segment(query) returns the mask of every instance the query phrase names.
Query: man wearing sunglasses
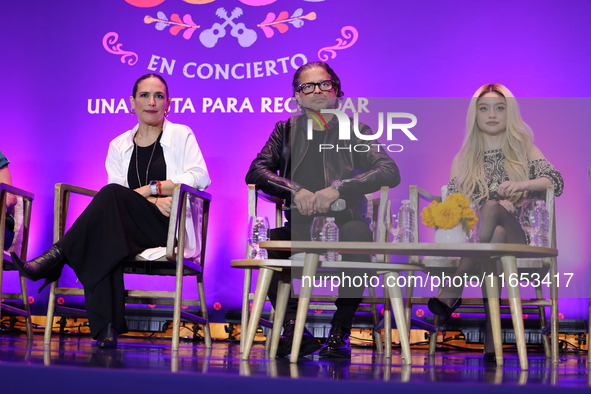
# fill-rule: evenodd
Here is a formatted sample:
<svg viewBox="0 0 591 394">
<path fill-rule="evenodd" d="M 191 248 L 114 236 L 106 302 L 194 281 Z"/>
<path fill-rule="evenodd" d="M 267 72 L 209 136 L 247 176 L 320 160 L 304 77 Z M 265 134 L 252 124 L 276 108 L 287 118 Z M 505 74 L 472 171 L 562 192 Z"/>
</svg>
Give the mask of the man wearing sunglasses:
<svg viewBox="0 0 591 394">
<path fill-rule="evenodd" d="M 315 216 L 333 216 L 339 228 L 340 241 L 372 242 L 373 236 L 368 224 L 365 194 L 375 192 L 383 186 L 394 187 L 400 183 L 399 169 L 385 151 L 373 148 L 365 152 L 357 152 L 350 147 L 363 141 L 354 136 L 349 140 L 339 140 L 339 122 L 334 114 L 322 113 L 322 109 L 336 109 L 343 94 L 340 79 L 326 62 L 311 62 L 300 67 L 295 73 L 292 86 L 294 95 L 302 114 L 277 123 L 273 132 L 264 147 L 251 164 L 246 179 L 247 184 L 254 184 L 265 193 L 286 199 L 287 203 L 296 209 L 286 212 L 286 226 L 271 230 L 271 240 L 310 240 L 310 227 Z M 319 357 L 332 358 L 350 358 L 349 338 L 354 315 L 360 303 L 364 287 L 346 287 L 340 286 L 339 297 L 335 303 L 337 309 L 333 316 L 329 335 L 323 347 L 306 328 L 300 349 L 299 357 L 306 356 L 321 348 Z M 277 353 L 278 357 L 286 357 L 291 351 L 298 300 L 291 298 L 288 303 L 284 323 L 284 328 Z M 275 274 L 268 295 L 274 307 L 276 299 L 279 275 Z M 290 257 L 290 252 L 269 251 L 269 259 L 286 259 Z M 345 255 L 342 259 L 353 261 L 369 261 L 369 255 Z M 326 144 L 339 145 L 338 150 L 321 150 Z M 365 134 L 372 134 L 368 126 L 360 124 L 359 128 Z M 309 119 L 314 129 L 308 134 Z"/>
</svg>

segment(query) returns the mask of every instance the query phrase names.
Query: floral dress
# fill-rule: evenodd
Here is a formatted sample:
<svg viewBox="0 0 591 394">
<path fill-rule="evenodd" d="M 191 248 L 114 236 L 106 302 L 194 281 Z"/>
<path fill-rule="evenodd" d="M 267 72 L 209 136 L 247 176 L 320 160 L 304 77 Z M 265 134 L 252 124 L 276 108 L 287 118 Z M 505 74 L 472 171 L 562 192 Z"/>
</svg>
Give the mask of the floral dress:
<svg viewBox="0 0 591 394">
<path fill-rule="evenodd" d="M 489 191 L 489 199 L 498 201 L 506 199 L 497 193 L 498 186 L 504 182 L 510 180 L 504 168 L 505 158 L 501 148 L 495 150 L 485 151 L 484 164 L 486 178 Z M 555 192 L 555 196 L 559 196 L 563 193 L 564 183 L 561 175 L 549 161 L 545 159 L 538 159 L 529 162 L 529 180 L 537 179 L 543 177 L 548 178 L 554 186 Z M 486 200 L 477 188 L 471 200 L 477 203 L 478 207 L 482 206 Z M 456 185 L 456 176 L 448 182 L 447 191 L 447 196 L 458 192 Z M 536 199 L 544 199 L 545 192 L 530 192 L 527 198 Z M 515 210 L 514 214 L 517 220 L 519 220 L 519 210 Z"/>
</svg>

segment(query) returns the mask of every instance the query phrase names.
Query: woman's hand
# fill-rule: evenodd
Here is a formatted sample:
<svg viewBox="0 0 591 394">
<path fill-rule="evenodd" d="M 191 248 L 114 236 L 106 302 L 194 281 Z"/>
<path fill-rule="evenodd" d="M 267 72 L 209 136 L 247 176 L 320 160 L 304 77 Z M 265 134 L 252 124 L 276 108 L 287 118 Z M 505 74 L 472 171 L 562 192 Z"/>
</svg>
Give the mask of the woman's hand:
<svg viewBox="0 0 591 394">
<path fill-rule="evenodd" d="M 500 199 L 499 204 L 505 208 L 508 212 L 513 213 L 516 211 L 516 206 L 515 208 L 514 204 L 507 200 L 501 200 Z"/>
<path fill-rule="evenodd" d="M 142 196 L 147 198 L 152 196 L 151 189 L 149 185 L 145 185 L 135 189 L 133 190 Z"/>
<path fill-rule="evenodd" d="M 505 197 L 510 197 L 515 194 L 520 192 L 524 192 L 528 190 L 527 185 L 527 181 L 516 182 L 514 181 L 505 181 L 498 186 L 497 192 L 500 196 Z"/>
<path fill-rule="evenodd" d="M 161 197 L 157 198 L 155 197 L 152 197 L 148 198 L 149 201 L 155 204 L 162 214 L 167 217 L 170 217 L 172 205 L 172 197 Z"/>
</svg>

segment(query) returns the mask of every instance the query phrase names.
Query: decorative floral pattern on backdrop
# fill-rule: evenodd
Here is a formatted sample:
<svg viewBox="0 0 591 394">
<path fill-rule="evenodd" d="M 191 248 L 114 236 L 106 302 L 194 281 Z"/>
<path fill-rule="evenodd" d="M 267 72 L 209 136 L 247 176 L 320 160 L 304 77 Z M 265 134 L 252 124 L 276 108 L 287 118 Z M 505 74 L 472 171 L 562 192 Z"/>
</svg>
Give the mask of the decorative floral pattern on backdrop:
<svg viewBox="0 0 591 394">
<path fill-rule="evenodd" d="M 349 48 L 355 44 L 358 38 L 359 34 L 356 28 L 352 26 L 346 26 L 341 29 L 341 34 L 344 39 L 340 38 L 336 38 L 337 45 L 321 48 L 318 52 L 318 58 L 322 61 L 327 61 L 330 59 L 334 59 L 337 55 L 336 51 L 345 49 Z"/>
<path fill-rule="evenodd" d="M 191 15 L 187 14 L 183 16 L 182 21 L 178 14 L 172 14 L 169 21 L 165 13 L 161 11 L 157 13 L 157 18 L 154 18 L 148 15 L 144 17 L 144 23 L 148 24 L 155 23 L 155 28 L 160 31 L 170 27 L 169 32 L 176 37 L 181 30 L 188 29 L 183 32 L 183 36 L 186 40 L 190 39 L 193 34 L 200 26 L 195 24 L 192 19 Z"/>
<path fill-rule="evenodd" d="M 316 12 L 311 12 L 306 15 L 303 15 L 303 9 L 299 8 L 289 17 L 288 11 L 283 11 L 277 16 L 272 12 L 268 13 L 264 21 L 257 25 L 257 26 L 261 28 L 267 38 L 271 38 L 275 33 L 271 26 L 281 33 L 287 32 L 289 28 L 288 23 L 298 29 L 304 25 L 304 20 L 309 20 L 311 21 L 316 19 Z"/>
<path fill-rule="evenodd" d="M 138 55 L 136 53 L 129 51 L 123 51 L 121 48 L 123 44 L 121 43 L 116 44 L 119 38 L 118 33 L 114 32 L 108 32 L 103 38 L 102 43 L 105 50 L 110 53 L 118 55 L 122 55 L 121 60 L 122 63 L 126 63 L 131 66 L 137 63 L 138 59 Z"/>
</svg>

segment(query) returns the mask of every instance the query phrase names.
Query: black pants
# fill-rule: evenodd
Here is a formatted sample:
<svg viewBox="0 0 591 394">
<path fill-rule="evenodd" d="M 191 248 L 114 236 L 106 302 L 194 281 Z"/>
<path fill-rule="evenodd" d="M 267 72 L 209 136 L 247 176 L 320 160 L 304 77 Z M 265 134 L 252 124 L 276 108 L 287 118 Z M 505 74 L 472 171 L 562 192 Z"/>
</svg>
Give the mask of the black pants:
<svg viewBox="0 0 591 394">
<path fill-rule="evenodd" d="M 141 195 L 130 189 L 116 184 L 110 184 L 102 188 L 64 236 L 56 243 L 61 247 L 65 257 L 84 287 L 86 307 L 92 336 L 96 338 L 102 329 L 110 322 L 121 333 L 127 332 L 124 308 L 125 304 L 122 260 L 129 256 L 133 256 L 148 248 L 166 245 L 168 225 L 168 218 L 161 214 L 158 208 Z"/>
<path fill-rule="evenodd" d="M 358 308 L 365 288 L 363 287 L 355 287 L 347 288 L 339 287 L 339 297 L 335 303 L 337 309 L 332 318 L 331 325 L 338 325 L 347 329 L 351 328 L 354 315 Z M 339 241 L 347 241 L 370 242 L 374 239 L 372 233 L 365 221 L 354 220 L 343 223 L 338 223 L 339 229 Z M 283 227 L 271 229 L 270 236 L 271 240 L 310 240 L 310 225 L 307 223 L 289 224 Z M 268 295 L 273 307 L 275 307 L 280 276 L 279 272 L 275 272 L 269 288 Z M 291 297 L 288 301 L 284 322 L 296 319 L 298 301 Z M 268 251 L 269 259 L 288 259 L 292 252 L 278 251 Z M 370 261 L 369 255 L 343 255 L 343 260 L 348 261 Z"/>
</svg>

